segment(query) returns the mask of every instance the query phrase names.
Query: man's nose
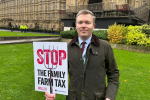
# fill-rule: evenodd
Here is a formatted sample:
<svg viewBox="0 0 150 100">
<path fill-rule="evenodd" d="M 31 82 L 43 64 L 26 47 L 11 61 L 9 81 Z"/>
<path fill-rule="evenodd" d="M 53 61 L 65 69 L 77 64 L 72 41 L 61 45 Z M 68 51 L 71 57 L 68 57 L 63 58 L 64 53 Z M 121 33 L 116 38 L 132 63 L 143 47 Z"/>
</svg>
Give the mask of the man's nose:
<svg viewBox="0 0 150 100">
<path fill-rule="evenodd" d="M 82 27 L 86 27 L 86 23 L 82 23 Z"/>
</svg>

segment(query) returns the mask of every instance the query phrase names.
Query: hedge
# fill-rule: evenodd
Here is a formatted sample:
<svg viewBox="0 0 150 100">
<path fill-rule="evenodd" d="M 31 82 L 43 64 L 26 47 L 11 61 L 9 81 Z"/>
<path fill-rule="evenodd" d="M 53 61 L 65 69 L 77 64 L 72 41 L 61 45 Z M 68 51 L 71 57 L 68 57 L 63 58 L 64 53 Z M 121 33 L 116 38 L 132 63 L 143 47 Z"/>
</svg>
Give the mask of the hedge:
<svg viewBox="0 0 150 100">
<path fill-rule="evenodd" d="M 69 30 L 67 31 L 61 31 L 60 34 L 62 38 L 68 38 L 72 39 L 76 36 L 78 35 L 77 30 Z M 95 30 L 97 31 L 93 31 L 94 36 L 95 35 L 100 39 L 107 40 L 107 31 L 105 30 Z"/>
</svg>

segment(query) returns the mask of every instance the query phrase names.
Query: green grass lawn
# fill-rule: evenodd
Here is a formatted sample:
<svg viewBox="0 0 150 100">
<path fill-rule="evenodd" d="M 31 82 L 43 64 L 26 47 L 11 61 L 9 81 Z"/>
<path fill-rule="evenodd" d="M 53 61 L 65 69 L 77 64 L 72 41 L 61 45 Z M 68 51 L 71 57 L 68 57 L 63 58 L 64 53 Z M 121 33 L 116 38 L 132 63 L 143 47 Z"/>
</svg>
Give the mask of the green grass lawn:
<svg viewBox="0 0 150 100">
<path fill-rule="evenodd" d="M 35 91 L 34 86 L 34 72 L 33 51 L 33 44 L 14 44 L 12 45 L 0 45 L 0 96 L 0 100 L 45 100 L 45 97 L 43 92 L 41 92 Z M 120 85 L 116 100 L 150 100 L 150 54 L 131 52 L 130 51 L 118 50 L 114 49 L 114 53 L 120 72 Z M 56 100 L 65 100 L 65 96 L 63 95 L 57 95 L 57 96 Z"/>
<path fill-rule="evenodd" d="M 58 35 L 51 34 L 47 34 L 33 33 L 27 33 L 29 32 L 25 33 L 17 32 L 13 32 L 9 31 L 11 32 L 7 31 L 0 31 L 0 36 L 60 36 Z"/>
</svg>

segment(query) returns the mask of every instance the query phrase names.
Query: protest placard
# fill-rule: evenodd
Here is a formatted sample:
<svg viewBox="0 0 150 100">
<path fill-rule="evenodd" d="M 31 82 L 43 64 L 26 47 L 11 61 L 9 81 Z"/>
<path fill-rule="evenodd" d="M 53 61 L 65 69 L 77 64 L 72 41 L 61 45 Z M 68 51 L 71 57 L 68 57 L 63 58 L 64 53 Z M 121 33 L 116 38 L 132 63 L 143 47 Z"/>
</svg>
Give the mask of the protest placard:
<svg viewBox="0 0 150 100">
<path fill-rule="evenodd" d="M 35 85 L 35 90 L 38 91 L 48 92 L 51 94 L 55 93 L 59 94 L 68 95 L 68 68 L 67 51 L 67 43 L 65 42 L 33 42 L 34 60 L 34 67 Z"/>
</svg>

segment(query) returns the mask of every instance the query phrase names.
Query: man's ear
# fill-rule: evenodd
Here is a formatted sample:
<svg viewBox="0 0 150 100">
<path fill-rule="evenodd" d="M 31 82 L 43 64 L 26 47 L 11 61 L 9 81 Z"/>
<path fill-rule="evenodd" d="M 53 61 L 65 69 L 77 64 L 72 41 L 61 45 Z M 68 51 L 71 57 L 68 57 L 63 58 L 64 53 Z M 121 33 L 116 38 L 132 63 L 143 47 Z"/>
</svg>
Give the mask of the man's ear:
<svg viewBox="0 0 150 100">
<path fill-rule="evenodd" d="M 75 25 L 76 27 L 76 22 Z"/>
<path fill-rule="evenodd" d="M 94 22 L 93 28 L 95 28 L 96 24 Z"/>
</svg>

